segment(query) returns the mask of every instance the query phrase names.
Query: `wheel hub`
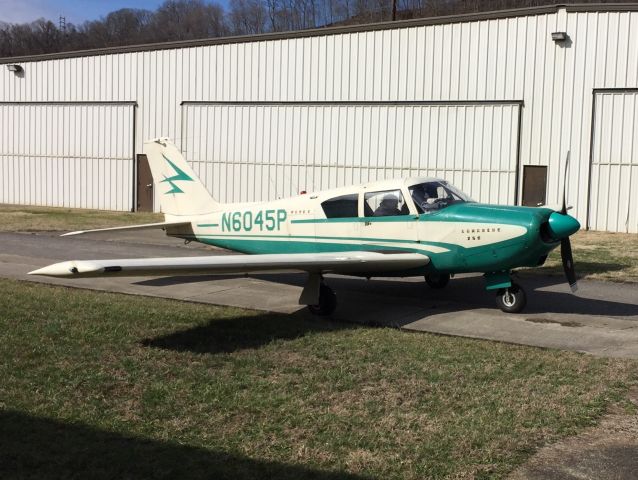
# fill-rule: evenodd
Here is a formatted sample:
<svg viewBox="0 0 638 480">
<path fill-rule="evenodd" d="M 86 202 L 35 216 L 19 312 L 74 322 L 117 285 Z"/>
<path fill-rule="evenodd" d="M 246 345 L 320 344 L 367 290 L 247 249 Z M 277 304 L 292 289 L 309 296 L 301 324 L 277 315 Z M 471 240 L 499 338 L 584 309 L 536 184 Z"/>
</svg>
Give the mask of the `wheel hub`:
<svg viewBox="0 0 638 480">
<path fill-rule="evenodd" d="M 511 289 L 507 289 L 503 295 L 503 302 L 506 306 L 511 307 L 515 304 L 515 298 L 514 294 L 509 290 Z"/>
</svg>

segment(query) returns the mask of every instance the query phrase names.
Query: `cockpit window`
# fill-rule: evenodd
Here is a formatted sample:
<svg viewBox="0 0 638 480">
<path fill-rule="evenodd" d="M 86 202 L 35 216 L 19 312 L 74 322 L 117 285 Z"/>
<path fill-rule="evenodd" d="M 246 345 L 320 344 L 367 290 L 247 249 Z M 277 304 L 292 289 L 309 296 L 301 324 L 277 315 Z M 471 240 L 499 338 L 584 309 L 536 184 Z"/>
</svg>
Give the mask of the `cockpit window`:
<svg viewBox="0 0 638 480">
<path fill-rule="evenodd" d="M 472 201 L 468 196 L 447 182 L 443 181 L 429 181 L 409 187 L 411 196 L 419 213 L 431 213 L 453 204 Z"/>
<path fill-rule="evenodd" d="M 400 190 L 390 190 L 386 191 L 370 192 L 365 193 L 364 202 L 364 213 L 366 217 L 370 217 L 408 215 L 409 211 Z"/>
<path fill-rule="evenodd" d="M 329 199 L 321 203 L 322 208 L 327 218 L 335 218 L 358 217 L 358 194 L 349 194 Z"/>
</svg>

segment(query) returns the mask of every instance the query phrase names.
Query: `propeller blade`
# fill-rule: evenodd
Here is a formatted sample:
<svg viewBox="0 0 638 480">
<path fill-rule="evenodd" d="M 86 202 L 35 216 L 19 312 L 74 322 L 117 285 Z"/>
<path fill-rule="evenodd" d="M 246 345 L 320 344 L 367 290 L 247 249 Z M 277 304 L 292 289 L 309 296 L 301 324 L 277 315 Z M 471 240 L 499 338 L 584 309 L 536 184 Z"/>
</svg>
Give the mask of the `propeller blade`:
<svg viewBox="0 0 638 480">
<path fill-rule="evenodd" d="M 567 213 L 566 192 L 567 180 L 568 172 L 570 157 L 570 151 L 567 152 L 565 167 L 564 175 L 564 179 L 562 197 L 562 207 L 560 213 L 564 215 Z"/>
<path fill-rule="evenodd" d="M 561 239 L 561 255 L 564 271 L 572 292 L 576 292 L 578 288 L 577 283 L 576 275 L 574 267 L 571 245 L 569 237 Z"/>
</svg>

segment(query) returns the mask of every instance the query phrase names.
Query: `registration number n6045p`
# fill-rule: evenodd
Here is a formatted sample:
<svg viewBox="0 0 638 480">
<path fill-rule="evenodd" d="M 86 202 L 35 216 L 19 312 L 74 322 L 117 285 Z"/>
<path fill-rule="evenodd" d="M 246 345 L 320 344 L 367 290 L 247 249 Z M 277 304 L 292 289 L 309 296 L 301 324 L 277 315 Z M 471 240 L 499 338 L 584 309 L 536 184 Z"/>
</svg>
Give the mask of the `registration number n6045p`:
<svg viewBox="0 0 638 480">
<path fill-rule="evenodd" d="M 282 224 L 287 220 L 287 212 L 283 209 L 267 209 L 267 210 L 236 212 L 229 212 L 223 213 L 221 223 L 222 231 L 251 231 L 255 230 L 264 231 L 280 231 Z"/>
</svg>

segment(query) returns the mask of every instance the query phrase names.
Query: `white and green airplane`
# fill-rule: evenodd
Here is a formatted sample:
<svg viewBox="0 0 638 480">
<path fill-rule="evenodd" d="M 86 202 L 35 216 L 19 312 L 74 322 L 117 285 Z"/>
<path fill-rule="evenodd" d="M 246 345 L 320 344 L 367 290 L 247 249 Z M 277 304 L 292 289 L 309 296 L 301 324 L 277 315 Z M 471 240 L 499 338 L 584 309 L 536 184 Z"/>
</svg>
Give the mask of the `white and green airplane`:
<svg viewBox="0 0 638 480">
<path fill-rule="evenodd" d="M 520 312 L 527 302 L 524 290 L 510 279 L 512 268 L 542 266 L 549 252 L 560 244 L 566 276 L 574 292 L 576 283 L 569 237 L 580 228 L 579 222 L 568 214 L 564 196 L 561 210 L 479 204 L 444 180 L 429 178 L 413 178 L 381 181 L 313 193 L 267 202 L 221 204 L 212 197 L 175 146 L 168 139 L 160 138 L 146 142 L 145 147 L 165 221 L 160 223 L 73 232 L 64 235 L 74 235 L 92 232 L 162 228 L 170 236 L 204 243 L 244 253 L 240 255 L 222 255 L 191 257 L 66 261 L 35 270 L 29 274 L 59 277 L 73 277 L 250 273 L 277 272 L 307 272 L 308 277 L 298 302 L 317 315 L 329 315 L 336 309 L 336 296 L 324 279 L 324 274 L 339 274 L 364 277 L 423 276 L 430 288 L 443 288 L 455 273 L 483 272 L 487 289 L 497 291 L 497 305 L 506 312 Z"/>
</svg>

